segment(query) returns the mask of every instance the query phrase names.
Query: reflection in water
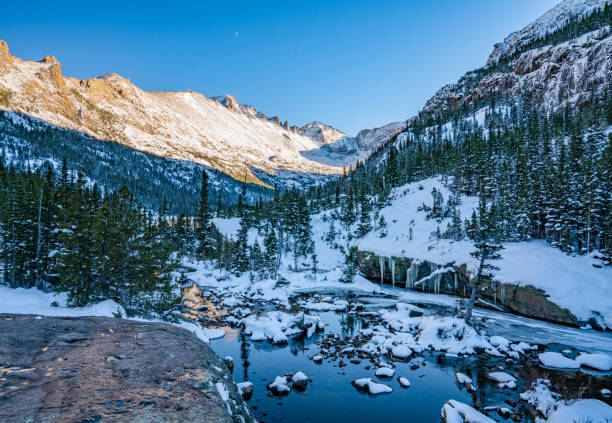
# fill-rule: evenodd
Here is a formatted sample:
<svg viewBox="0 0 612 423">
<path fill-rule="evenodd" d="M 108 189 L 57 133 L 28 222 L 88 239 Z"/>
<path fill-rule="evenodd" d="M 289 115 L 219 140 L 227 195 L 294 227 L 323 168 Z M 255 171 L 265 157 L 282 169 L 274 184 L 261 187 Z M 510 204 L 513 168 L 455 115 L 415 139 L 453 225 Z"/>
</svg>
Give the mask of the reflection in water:
<svg viewBox="0 0 612 423">
<path fill-rule="evenodd" d="M 248 381 L 248 368 L 250 364 L 248 360 L 249 354 L 249 344 L 246 340 L 246 337 L 242 331 L 240 337 L 240 356 L 242 364 L 243 370 L 243 377 L 244 381 Z"/>
</svg>

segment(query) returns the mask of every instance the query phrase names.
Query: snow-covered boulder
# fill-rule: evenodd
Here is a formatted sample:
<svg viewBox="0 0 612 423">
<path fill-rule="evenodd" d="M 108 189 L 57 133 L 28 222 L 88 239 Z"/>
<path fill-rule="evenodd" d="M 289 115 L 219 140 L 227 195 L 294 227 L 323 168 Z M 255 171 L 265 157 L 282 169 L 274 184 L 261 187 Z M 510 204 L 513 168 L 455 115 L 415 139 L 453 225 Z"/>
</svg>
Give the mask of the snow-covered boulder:
<svg viewBox="0 0 612 423">
<path fill-rule="evenodd" d="M 391 354 L 396 358 L 405 359 L 411 356 L 412 352 L 412 350 L 408 346 L 404 344 L 400 344 L 393 347 L 392 346 Z"/>
<path fill-rule="evenodd" d="M 500 349 L 500 348 L 506 350 L 509 348 L 510 342 L 509 340 L 501 336 L 491 336 L 489 340 L 490 344 Z"/>
<path fill-rule="evenodd" d="M 445 403 L 441 411 L 440 417 L 444 423 L 495 423 L 495 421 L 465 403 L 450 399 Z"/>
<path fill-rule="evenodd" d="M 276 395 L 284 395 L 288 394 L 291 390 L 287 377 L 281 376 L 277 376 L 274 381 L 270 383 L 265 387 L 269 390 Z"/>
<path fill-rule="evenodd" d="M 394 369 L 387 367 L 381 367 L 376 370 L 375 375 L 375 376 L 380 377 L 390 378 L 393 377 L 395 372 Z"/>
<path fill-rule="evenodd" d="M 516 378 L 513 376 L 505 372 L 497 371 L 499 372 L 492 372 L 488 374 L 489 378 L 497 382 L 500 388 L 504 388 L 515 389 L 516 387 Z"/>
<path fill-rule="evenodd" d="M 402 376 L 401 376 L 397 378 L 400 385 L 404 388 L 406 388 L 410 387 L 411 384 L 409 380 L 406 378 Z"/>
<path fill-rule="evenodd" d="M 476 389 L 471 378 L 464 374 L 459 372 L 455 372 L 455 376 L 458 384 L 465 386 L 465 387 L 469 392 L 473 392 L 477 390 Z"/>
<path fill-rule="evenodd" d="M 292 387 L 297 390 L 301 391 L 305 390 L 308 384 L 309 379 L 308 378 L 303 372 L 299 371 L 298 371 L 291 377 Z"/>
<path fill-rule="evenodd" d="M 297 335 L 302 333 L 310 338 L 317 330 L 322 328 L 322 324 L 318 316 L 313 316 L 302 313 L 295 315 L 279 311 L 271 311 L 260 316 L 252 315 L 243 320 L 245 327 L 245 334 L 250 336 L 253 341 L 262 341 L 267 340 L 276 344 L 286 344 L 288 341 L 288 337 Z"/>
<path fill-rule="evenodd" d="M 388 393 L 392 392 L 392 388 L 387 385 L 379 383 L 373 382 L 371 378 L 361 378 L 353 381 L 352 384 L 356 389 L 367 392 L 372 395 L 376 395 L 384 393 Z"/>
<path fill-rule="evenodd" d="M 252 383 L 248 381 L 244 381 L 246 382 L 241 382 L 236 384 L 237 388 L 243 399 L 247 400 L 251 398 L 253 391 L 253 383 Z"/>
<path fill-rule="evenodd" d="M 233 371 L 234 367 L 234 362 L 232 357 L 228 355 L 223 360 L 226 365 L 230 371 Z"/>
</svg>

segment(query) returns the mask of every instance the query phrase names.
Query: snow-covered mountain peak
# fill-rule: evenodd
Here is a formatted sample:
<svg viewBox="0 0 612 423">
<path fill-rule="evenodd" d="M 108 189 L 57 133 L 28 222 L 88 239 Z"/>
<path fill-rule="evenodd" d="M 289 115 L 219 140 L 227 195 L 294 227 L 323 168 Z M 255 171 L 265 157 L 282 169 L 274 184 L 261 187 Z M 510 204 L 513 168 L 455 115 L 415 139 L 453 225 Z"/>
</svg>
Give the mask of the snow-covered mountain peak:
<svg viewBox="0 0 612 423">
<path fill-rule="evenodd" d="M 0 109 L 26 114 L 60 127 L 80 131 L 99 139 L 117 142 L 132 148 L 162 157 L 190 161 L 212 167 L 241 180 L 247 175 L 248 181 L 259 182 L 258 170 L 274 175 L 280 172 L 302 174 L 332 175 L 341 173 L 344 166 L 354 162 L 360 157 L 359 152 L 349 148 L 334 151 L 322 150 L 320 142 L 302 134 L 297 126 L 282 122 L 276 117 L 269 118 L 251 106 L 241 104 L 230 94 L 210 99 L 194 91 L 172 92 L 149 92 L 142 90 L 125 78 L 114 73 L 107 74 L 97 78 L 79 79 L 63 76 L 60 62 L 54 56 L 47 56 L 41 61 L 26 61 L 11 56 L 5 42 L 0 42 Z"/>
<path fill-rule="evenodd" d="M 509 35 L 501 42 L 494 45 L 493 51 L 489 57 L 486 65 L 492 65 L 497 63 L 502 59 L 511 56 L 534 39 L 540 38 L 559 29 L 572 17 L 581 16 L 591 12 L 595 9 L 601 9 L 611 0 L 564 0 L 530 24 L 518 31 L 514 32 Z"/>
<path fill-rule="evenodd" d="M 352 138 L 351 136 L 329 125 L 316 121 L 312 121 L 298 129 L 302 134 L 311 138 L 321 144 L 327 144 L 335 142 L 345 138 Z"/>
</svg>

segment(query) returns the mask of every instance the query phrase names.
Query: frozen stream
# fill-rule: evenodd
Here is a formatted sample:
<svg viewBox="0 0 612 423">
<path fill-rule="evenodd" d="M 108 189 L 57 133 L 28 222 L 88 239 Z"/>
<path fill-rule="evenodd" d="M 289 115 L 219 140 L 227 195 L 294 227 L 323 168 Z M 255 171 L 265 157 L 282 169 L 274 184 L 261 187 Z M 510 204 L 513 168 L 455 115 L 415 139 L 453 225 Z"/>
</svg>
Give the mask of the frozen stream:
<svg viewBox="0 0 612 423">
<path fill-rule="evenodd" d="M 396 371 L 392 378 L 379 378 L 374 375 L 376 368 L 368 359 L 349 360 L 340 356 L 325 358 L 321 364 L 314 363 L 311 358 L 318 353 L 326 335 L 332 333 L 338 334 L 340 339 L 355 336 L 361 327 L 368 327 L 370 321 L 367 317 L 340 312 L 310 312 L 319 316 L 324 323 L 324 331 L 309 338 L 290 338 L 288 345 L 276 346 L 266 341 L 254 342 L 237 329 L 227 328 L 225 337 L 211 341 L 210 346 L 222 357 L 231 356 L 236 364 L 233 372 L 236 382 L 249 381 L 254 385 L 253 397 L 248 401 L 258 421 L 311 422 L 345 421 L 356 422 L 386 421 L 393 422 L 440 422 L 440 409 L 447 400 L 454 399 L 480 408 L 500 406 L 512 408 L 523 415 L 523 422 L 530 422 L 517 394 L 529 388 L 522 376 L 528 372 L 524 364 L 505 365 L 502 360 L 479 355 L 450 357 L 438 352 L 426 352 L 407 361 L 392 361 Z M 562 326 L 508 314 L 481 309 L 477 309 L 475 315 L 478 320 L 484 319 L 483 324 L 490 335 L 501 335 L 512 340 L 540 344 L 551 344 L 550 349 L 558 350 L 565 349 L 612 353 L 612 334 Z M 455 308 L 456 298 L 391 288 L 385 290 L 385 295 L 351 291 L 352 300 L 364 306 L 366 313 L 392 307 L 400 301 L 414 304 L 425 310 L 428 315 Z M 293 391 L 285 396 L 274 396 L 265 388 L 276 376 L 298 372 L 303 372 L 312 380 L 305 392 Z M 392 393 L 374 396 L 357 391 L 349 382 L 366 376 L 393 389 Z M 517 390 L 499 389 L 496 383 L 487 378 L 487 374 L 501 369 L 517 376 Z M 467 374 L 472 378 L 477 389 L 475 393 L 470 393 L 456 382 L 454 371 Z M 610 385 L 612 378 L 609 373 L 585 371 L 580 377 L 594 377 L 598 384 Z M 329 290 L 324 293 L 338 299 L 348 298 L 349 292 Z M 548 370 L 548 376 L 563 378 L 568 374 L 572 377 L 579 373 Z M 492 411 L 488 415 L 500 422 L 513 421 Z M 400 375 L 411 382 L 410 388 L 402 388 L 397 379 Z"/>
</svg>

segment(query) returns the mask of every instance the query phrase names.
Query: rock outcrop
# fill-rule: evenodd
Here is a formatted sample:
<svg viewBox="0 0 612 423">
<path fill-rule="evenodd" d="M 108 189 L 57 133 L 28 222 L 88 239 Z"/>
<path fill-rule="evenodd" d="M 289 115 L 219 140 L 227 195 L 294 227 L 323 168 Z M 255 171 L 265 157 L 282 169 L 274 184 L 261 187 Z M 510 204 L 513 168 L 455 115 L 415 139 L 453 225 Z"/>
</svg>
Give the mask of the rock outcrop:
<svg viewBox="0 0 612 423">
<path fill-rule="evenodd" d="M 359 251 L 357 254 L 358 266 L 363 276 L 374 282 L 388 284 L 424 292 L 440 293 L 467 298 L 471 292 L 471 286 L 466 266 L 449 263 L 441 265 L 427 261 L 401 257 L 383 257 L 367 251 Z M 510 312 L 533 318 L 574 326 L 579 324 L 577 318 L 570 312 L 549 301 L 545 292 L 535 287 L 502 283 L 495 283 L 482 289 L 479 295 L 483 306 Z"/>
<path fill-rule="evenodd" d="M 160 323 L 147 323 L 111 318 L 92 317 L 78 318 L 44 317 L 0 314 L 0 421 L 5 423 L 40 422 L 197 422 L 254 422 L 225 365 L 208 346 L 187 330 Z"/>
</svg>

